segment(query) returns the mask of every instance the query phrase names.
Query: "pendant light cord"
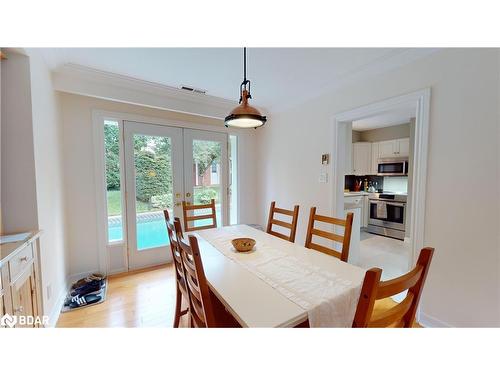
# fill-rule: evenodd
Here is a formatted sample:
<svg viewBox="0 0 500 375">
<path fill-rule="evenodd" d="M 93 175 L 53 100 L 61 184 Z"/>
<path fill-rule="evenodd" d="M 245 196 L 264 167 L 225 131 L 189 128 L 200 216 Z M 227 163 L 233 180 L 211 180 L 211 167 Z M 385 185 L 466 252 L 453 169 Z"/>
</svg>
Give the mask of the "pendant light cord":
<svg viewBox="0 0 500 375">
<path fill-rule="evenodd" d="M 247 83 L 248 85 L 248 98 L 251 98 L 250 88 L 251 82 L 250 84 L 250 80 L 247 80 L 246 75 L 246 47 L 244 47 L 244 79 L 240 86 L 240 98 L 239 103 L 241 103 L 243 98 L 242 99 L 243 87 L 246 91 L 247 87 Z"/>
<path fill-rule="evenodd" d="M 247 81 L 246 76 L 246 47 L 244 47 L 244 82 L 246 82 Z"/>
</svg>

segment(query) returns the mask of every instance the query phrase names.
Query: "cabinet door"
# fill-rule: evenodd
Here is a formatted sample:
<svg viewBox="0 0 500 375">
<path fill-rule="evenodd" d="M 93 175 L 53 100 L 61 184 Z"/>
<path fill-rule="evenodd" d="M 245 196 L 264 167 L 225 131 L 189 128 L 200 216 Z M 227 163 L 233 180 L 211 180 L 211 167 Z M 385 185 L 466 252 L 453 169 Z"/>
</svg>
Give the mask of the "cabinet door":
<svg viewBox="0 0 500 375">
<path fill-rule="evenodd" d="M 390 141 L 383 141 L 378 143 L 379 151 L 379 157 L 382 158 L 390 158 L 396 156 L 395 143 L 396 142 L 392 140 Z"/>
<path fill-rule="evenodd" d="M 353 144 L 353 175 L 365 175 L 370 174 L 371 168 L 371 143 L 363 142 L 358 142 Z"/>
<path fill-rule="evenodd" d="M 396 149 L 397 155 L 397 156 L 404 157 L 408 157 L 409 155 L 409 138 L 406 138 L 402 139 L 396 140 L 397 146 L 397 151 Z"/>
<path fill-rule="evenodd" d="M 32 263 L 24 272 L 20 278 L 11 286 L 12 296 L 12 302 L 14 315 L 26 317 L 30 316 L 35 318 L 37 315 L 36 286 L 35 279 L 34 265 Z M 33 325 L 23 325 L 18 321 L 17 327 L 30 328 L 35 326 Z"/>
<path fill-rule="evenodd" d="M 372 146 L 371 161 L 371 173 L 369 174 L 376 175 L 378 172 L 378 160 L 380 156 L 379 155 L 379 143 L 377 142 L 373 143 L 372 142 L 371 148 Z"/>
</svg>

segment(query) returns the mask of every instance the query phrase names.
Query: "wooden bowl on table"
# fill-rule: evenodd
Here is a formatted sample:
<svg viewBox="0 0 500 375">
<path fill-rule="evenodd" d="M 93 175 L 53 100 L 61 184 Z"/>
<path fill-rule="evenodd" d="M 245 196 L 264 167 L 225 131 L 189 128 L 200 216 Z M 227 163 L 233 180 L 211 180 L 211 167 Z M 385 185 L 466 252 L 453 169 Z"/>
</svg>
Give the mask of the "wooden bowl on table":
<svg viewBox="0 0 500 375">
<path fill-rule="evenodd" d="M 231 241 L 231 242 L 235 249 L 239 252 L 247 252 L 251 251 L 254 247 L 256 243 L 255 239 L 249 238 L 236 238 Z"/>
</svg>

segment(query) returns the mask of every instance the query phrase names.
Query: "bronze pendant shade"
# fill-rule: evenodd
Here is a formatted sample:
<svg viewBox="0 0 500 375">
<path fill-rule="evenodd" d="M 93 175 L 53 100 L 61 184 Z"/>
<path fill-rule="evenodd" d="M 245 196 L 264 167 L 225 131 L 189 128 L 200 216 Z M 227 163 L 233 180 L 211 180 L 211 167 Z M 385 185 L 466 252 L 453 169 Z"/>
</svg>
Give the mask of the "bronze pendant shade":
<svg viewBox="0 0 500 375">
<path fill-rule="evenodd" d="M 240 105 L 233 109 L 229 115 L 225 119 L 225 127 L 250 128 L 256 128 L 264 125 L 267 121 L 266 116 L 263 116 L 258 109 L 249 105 L 248 100 L 251 99 L 250 86 L 250 80 L 247 80 L 246 75 L 246 48 L 244 48 L 244 79 L 240 86 L 240 99 L 239 101 Z"/>
</svg>

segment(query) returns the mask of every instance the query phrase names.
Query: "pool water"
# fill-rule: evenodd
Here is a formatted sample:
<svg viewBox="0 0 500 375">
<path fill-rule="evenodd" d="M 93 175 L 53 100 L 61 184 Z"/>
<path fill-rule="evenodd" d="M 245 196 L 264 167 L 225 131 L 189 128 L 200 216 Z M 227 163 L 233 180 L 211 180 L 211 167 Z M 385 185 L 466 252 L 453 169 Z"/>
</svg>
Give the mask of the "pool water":
<svg viewBox="0 0 500 375">
<path fill-rule="evenodd" d="M 163 217 L 163 213 L 159 213 L 158 215 L 150 214 L 148 219 L 144 219 L 138 216 L 137 231 L 137 245 L 138 250 L 143 250 L 156 247 L 167 246 L 169 243 L 168 235 L 165 222 Z M 108 221 L 108 238 L 109 242 L 118 241 L 123 241 L 123 232 L 121 220 L 117 221 L 116 219 L 112 221 L 114 222 Z M 196 222 L 196 226 L 211 225 L 211 219 L 206 219 L 204 220 L 200 220 Z M 218 218 L 221 217 L 220 208 L 217 208 L 216 214 Z"/>
</svg>

